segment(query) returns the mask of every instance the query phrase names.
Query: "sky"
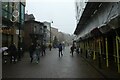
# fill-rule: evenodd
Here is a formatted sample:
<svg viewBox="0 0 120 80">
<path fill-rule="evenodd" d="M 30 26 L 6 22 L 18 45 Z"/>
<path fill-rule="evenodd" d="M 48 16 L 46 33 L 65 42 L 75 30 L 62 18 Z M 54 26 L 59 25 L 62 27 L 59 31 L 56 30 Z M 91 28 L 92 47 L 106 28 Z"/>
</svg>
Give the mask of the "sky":
<svg viewBox="0 0 120 80">
<path fill-rule="evenodd" d="M 35 20 L 37 21 L 44 22 L 44 21 L 51 22 L 53 21 L 52 26 L 59 29 L 59 31 L 66 33 L 73 34 L 75 30 L 76 26 L 75 13 L 75 1 L 73 0 L 26 0 L 26 13 L 31 14 L 33 14 L 35 16 Z"/>
</svg>

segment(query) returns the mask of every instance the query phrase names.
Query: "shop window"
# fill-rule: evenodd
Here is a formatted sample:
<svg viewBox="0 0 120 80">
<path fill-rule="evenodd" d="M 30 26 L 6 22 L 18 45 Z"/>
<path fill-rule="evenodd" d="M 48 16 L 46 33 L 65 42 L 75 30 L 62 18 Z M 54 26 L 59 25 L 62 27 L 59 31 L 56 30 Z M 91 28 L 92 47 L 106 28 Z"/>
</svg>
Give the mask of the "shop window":
<svg viewBox="0 0 120 80">
<path fill-rule="evenodd" d="M 22 17 L 23 20 L 24 18 L 24 16 L 25 8 L 22 4 L 21 7 L 21 11 L 23 19 Z"/>
<path fill-rule="evenodd" d="M 7 12 L 8 10 L 8 6 L 9 8 L 8 2 L 2 2 L 2 9 L 6 10 Z"/>
<path fill-rule="evenodd" d="M 2 10 L 2 15 L 4 18 L 8 18 L 8 12 L 4 10 Z"/>
<path fill-rule="evenodd" d="M 20 20 L 21 24 L 24 24 L 25 14 L 25 6 L 22 4 L 20 4 L 20 11 L 19 9 L 20 13 Z"/>
<path fill-rule="evenodd" d="M 9 4 L 9 13 L 13 14 L 12 13 L 14 9 L 13 4 L 11 1 Z"/>
</svg>

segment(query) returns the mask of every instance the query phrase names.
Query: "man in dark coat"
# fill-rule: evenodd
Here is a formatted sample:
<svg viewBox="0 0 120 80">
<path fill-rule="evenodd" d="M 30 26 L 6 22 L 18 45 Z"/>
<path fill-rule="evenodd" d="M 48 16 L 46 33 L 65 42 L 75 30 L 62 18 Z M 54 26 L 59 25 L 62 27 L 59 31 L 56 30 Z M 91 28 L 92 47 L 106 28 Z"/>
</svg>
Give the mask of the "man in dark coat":
<svg viewBox="0 0 120 80">
<path fill-rule="evenodd" d="M 12 58 L 14 61 L 14 63 L 17 57 L 17 49 L 15 45 L 15 42 L 14 44 L 12 43 L 9 47 L 8 49 L 10 54 L 10 61 L 12 64 Z M 14 56 L 14 60 L 13 58 Z"/>
<path fill-rule="evenodd" d="M 63 51 L 63 48 L 61 42 L 58 47 L 59 51 L 59 58 L 61 54 L 63 57 L 62 49 Z"/>
<path fill-rule="evenodd" d="M 70 49 L 71 49 L 72 57 L 74 52 L 75 47 L 72 45 Z"/>
<path fill-rule="evenodd" d="M 29 50 L 31 61 L 32 63 L 33 60 L 33 54 L 35 50 L 35 46 L 32 42 L 29 48 Z"/>
<path fill-rule="evenodd" d="M 46 47 L 43 43 L 41 47 L 42 52 L 42 56 L 46 54 L 45 49 L 46 51 Z"/>
<path fill-rule="evenodd" d="M 49 49 L 51 52 L 52 47 L 50 43 L 49 45 Z"/>
</svg>

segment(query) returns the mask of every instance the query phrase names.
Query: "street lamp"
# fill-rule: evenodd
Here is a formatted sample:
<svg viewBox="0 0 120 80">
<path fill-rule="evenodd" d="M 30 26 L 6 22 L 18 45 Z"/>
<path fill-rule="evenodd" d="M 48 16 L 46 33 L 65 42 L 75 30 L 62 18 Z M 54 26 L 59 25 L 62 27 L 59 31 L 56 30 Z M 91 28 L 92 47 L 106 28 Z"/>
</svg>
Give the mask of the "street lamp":
<svg viewBox="0 0 120 80">
<path fill-rule="evenodd" d="M 50 52 L 51 50 L 51 46 L 52 48 L 51 42 L 52 44 L 51 37 L 51 23 L 53 23 L 53 21 L 51 21 L 50 26 Z"/>
</svg>

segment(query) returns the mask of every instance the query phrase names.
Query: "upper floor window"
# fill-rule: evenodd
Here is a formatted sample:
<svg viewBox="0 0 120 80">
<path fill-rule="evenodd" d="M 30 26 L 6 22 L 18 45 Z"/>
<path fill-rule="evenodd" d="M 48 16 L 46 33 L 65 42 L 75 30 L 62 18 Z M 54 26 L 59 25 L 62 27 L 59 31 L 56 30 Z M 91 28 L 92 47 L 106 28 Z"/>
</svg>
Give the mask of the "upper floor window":
<svg viewBox="0 0 120 80">
<path fill-rule="evenodd" d="M 7 2 L 2 2 L 2 9 L 6 10 L 7 11 L 8 11 L 9 3 Z"/>
<path fill-rule="evenodd" d="M 20 7 L 20 20 L 21 24 L 24 24 L 25 16 L 25 7 L 21 2 Z"/>
<path fill-rule="evenodd" d="M 34 26 L 34 32 L 36 32 L 36 28 L 38 27 Z"/>
</svg>

